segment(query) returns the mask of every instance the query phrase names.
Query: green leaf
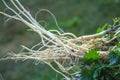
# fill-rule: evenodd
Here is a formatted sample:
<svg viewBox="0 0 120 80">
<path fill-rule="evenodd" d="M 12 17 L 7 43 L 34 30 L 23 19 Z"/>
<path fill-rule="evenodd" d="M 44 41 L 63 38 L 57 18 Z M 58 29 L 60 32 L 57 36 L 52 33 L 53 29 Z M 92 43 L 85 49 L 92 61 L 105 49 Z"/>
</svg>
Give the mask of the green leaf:
<svg viewBox="0 0 120 80">
<path fill-rule="evenodd" d="M 108 25 L 109 24 L 106 24 L 104 25 L 100 28 L 97 29 L 97 33 L 98 33 L 106 29 Z"/>
<path fill-rule="evenodd" d="M 113 52 L 110 52 L 109 57 L 109 61 L 110 61 L 109 65 L 113 65 L 119 63 L 120 63 L 119 60 L 120 62 L 120 56 L 119 52 L 115 51 L 111 51 Z"/>
<path fill-rule="evenodd" d="M 92 80 L 92 74 L 91 69 L 90 69 L 85 66 L 82 68 L 82 74 L 81 72 L 82 80 Z"/>
<path fill-rule="evenodd" d="M 90 61 L 88 60 L 93 61 L 100 59 L 100 57 L 99 53 L 95 50 L 91 49 L 89 52 L 84 55 L 84 60 L 86 61 Z"/>
<path fill-rule="evenodd" d="M 113 50 L 114 51 L 118 52 L 119 57 L 120 56 L 120 52 L 119 54 L 120 50 L 120 43 L 118 43 Z"/>
<path fill-rule="evenodd" d="M 98 69 L 94 71 L 93 75 L 93 79 L 96 80 L 98 79 L 101 71 L 101 69 Z"/>
<path fill-rule="evenodd" d="M 114 49 L 109 53 L 109 61 L 110 61 L 109 65 L 119 64 L 120 62 L 120 43 L 118 43 Z"/>
</svg>

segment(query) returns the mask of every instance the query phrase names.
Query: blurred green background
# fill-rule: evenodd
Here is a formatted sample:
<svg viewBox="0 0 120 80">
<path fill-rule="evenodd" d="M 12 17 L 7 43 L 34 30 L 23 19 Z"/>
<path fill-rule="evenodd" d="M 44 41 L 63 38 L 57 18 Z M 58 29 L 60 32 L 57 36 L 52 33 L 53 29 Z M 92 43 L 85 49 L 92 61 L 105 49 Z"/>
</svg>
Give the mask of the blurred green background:
<svg viewBox="0 0 120 80">
<path fill-rule="evenodd" d="M 30 11 L 33 16 L 35 16 L 36 12 L 40 9 L 47 9 L 51 11 L 56 17 L 59 25 L 62 30 L 66 32 L 71 32 L 78 36 L 79 36 L 87 34 L 91 34 L 95 33 L 97 28 L 102 26 L 106 23 L 108 23 L 112 24 L 112 19 L 116 17 L 120 17 L 120 0 L 20 0 L 21 3 Z M 0 57 L 4 57 L 8 53 L 12 51 L 12 52 L 19 53 L 21 50 L 22 49 L 20 45 L 24 45 L 28 47 L 30 47 L 35 44 L 39 42 L 40 40 L 39 36 L 35 33 L 28 31 L 27 32 L 28 28 L 24 24 L 18 21 L 14 20 L 10 20 L 9 22 L 5 23 L 6 17 L 0 14 Z M 29 60 L 22 62 L 23 61 L 18 61 L 16 64 L 14 60 L 7 60 L 5 61 L 0 61 L 0 74 L 4 79 L 5 80 L 60 80 L 60 76 L 57 74 L 50 68 L 46 65 L 44 64 L 40 64 L 36 65 L 35 66 L 34 61 Z M 38 15 L 37 20 L 40 21 L 38 20 L 42 20 L 46 21 L 47 25 L 45 28 L 48 29 L 58 29 L 55 24 L 54 20 L 50 14 L 45 12 L 42 12 Z M 5 10 L 5 6 L 3 5 L 1 0 L 0 1 L 0 11 L 4 11 Z M 10 0 L 6 0 L 8 3 L 9 4 L 11 5 L 9 1 Z M 44 27 L 45 24 L 41 22 L 41 23 Z"/>
</svg>

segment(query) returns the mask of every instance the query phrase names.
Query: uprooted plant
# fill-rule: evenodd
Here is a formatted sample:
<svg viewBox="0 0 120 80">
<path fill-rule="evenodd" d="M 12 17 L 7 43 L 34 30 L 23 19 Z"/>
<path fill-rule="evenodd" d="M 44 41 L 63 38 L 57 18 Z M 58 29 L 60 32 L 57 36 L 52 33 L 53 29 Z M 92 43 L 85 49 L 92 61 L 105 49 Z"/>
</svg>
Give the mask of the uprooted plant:
<svg viewBox="0 0 120 80">
<path fill-rule="evenodd" d="M 31 48 L 27 48 L 29 47 L 21 46 L 27 51 L 22 53 L 16 54 L 12 53 L 10 54 L 12 55 L 2 59 L 0 60 L 12 59 L 19 60 L 23 60 L 32 59 L 38 61 L 43 62 L 48 65 L 55 71 L 63 76 L 67 80 L 74 80 L 74 76 L 80 74 L 81 74 L 81 69 L 77 70 L 73 70 L 77 67 L 80 67 L 80 64 L 84 59 L 92 61 L 100 59 L 106 62 L 107 62 L 108 58 L 109 52 L 114 50 L 119 42 L 120 32 L 120 20 L 119 18 L 115 18 L 114 20 L 114 24 L 112 25 L 107 25 L 109 24 L 104 25 L 102 29 L 101 30 L 99 29 L 98 33 L 91 35 L 87 35 L 78 37 L 76 36 L 72 33 L 66 33 L 61 31 L 55 30 L 47 30 L 33 18 L 29 11 L 26 10 L 21 3 L 17 0 L 9 0 L 16 9 L 11 8 L 5 1 L 6 0 L 2 0 L 2 1 L 7 8 L 7 9 L 11 11 L 14 15 L 10 15 L 4 12 L 0 12 L 2 14 L 10 18 L 7 19 L 15 19 L 22 22 L 28 26 L 32 31 L 38 33 L 39 37 L 40 35 L 41 41 L 37 44 L 35 45 Z M 57 26 L 58 26 L 57 23 L 55 16 L 51 13 L 55 20 Z M 57 66 L 57 68 L 52 65 L 52 63 L 55 63 Z M 39 45 L 39 49 L 36 50 L 35 48 L 38 47 Z M 43 9 L 42 9 L 41 11 L 48 11 Z M 80 79 L 81 78 L 77 79 L 80 80 Z M 78 77 L 80 77 L 79 75 Z M 91 57 L 88 57 L 89 56 Z"/>
</svg>

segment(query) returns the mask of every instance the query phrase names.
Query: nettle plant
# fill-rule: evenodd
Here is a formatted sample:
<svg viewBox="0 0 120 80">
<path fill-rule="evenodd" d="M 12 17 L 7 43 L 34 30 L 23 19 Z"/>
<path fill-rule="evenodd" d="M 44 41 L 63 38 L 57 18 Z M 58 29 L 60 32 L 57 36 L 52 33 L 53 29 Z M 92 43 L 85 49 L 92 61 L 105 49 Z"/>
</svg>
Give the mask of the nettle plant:
<svg viewBox="0 0 120 80">
<path fill-rule="evenodd" d="M 120 76 L 120 50 L 120 42 L 119 44 L 120 36 L 120 18 L 116 18 L 112 20 L 114 21 L 113 25 L 106 24 L 101 28 L 98 29 L 96 34 L 91 35 L 87 35 L 78 37 L 76 36 L 72 33 L 66 33 L 62 31 L 54 30 L 47 30 L 40 24 L 35 19 L 30 13 L 29 11 L 25 9 L 21 3 L 17 0 L 10 0 L 10 1 L 15 8 L 16 9 L 11 8 L 5 1 L 6 0 L 2 0 L 2 1 L 7 8 L 9 10 L 14 14 L 12 15 L 8 14 L 10 13 L 0 12 L 0 13 L 8 17 L 8 21 L 10 19 L 14 19 L 22 22 L 28 26 L 31 30 L 39 35 L 41 39 L 41 41 L 37 44 L 30 48 L 26 47 L 27 46 L 22 46 L 26 51 L 22 53 L 16 54 L 12 53 L 7 57 L 0 59 L 3 60 L 11 59 L 18 60 L 23 60 L 23 61 L 28 59 L 32 60 L 36 60 L 36 62 L 43 63 L 47 64 L 48 65 L 55 71 L 61 75 L 62 75 L 64 80 L 119 80 Z M 44 9 L 39 10 L 42 11 L 47 11 L 52 15 L 55 20 L 57 26 L 59 27 L 56 20 L 55 16 L 49 11 Z M 34 49 L 37 47 L 39 47 L 39 49 Z"/>
</svg>

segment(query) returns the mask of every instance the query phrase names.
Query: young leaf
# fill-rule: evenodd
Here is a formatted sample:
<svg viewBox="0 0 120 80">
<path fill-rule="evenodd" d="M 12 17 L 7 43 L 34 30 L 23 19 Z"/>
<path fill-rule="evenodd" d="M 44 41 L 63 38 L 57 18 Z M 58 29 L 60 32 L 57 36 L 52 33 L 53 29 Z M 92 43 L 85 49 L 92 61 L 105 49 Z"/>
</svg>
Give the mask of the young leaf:
<svg viewBox="0 0 120 80">
<path fill-rule="evenodd" d="M 92 61 L 100 59 L 100 57 L 99 53 L 95 50 L 91 49 L 89 52 L 84 55 L 84 60 L 86 61 L 90 61 L 88 60 Z"/>
<path fill-rule="evenodd" d="M 97 29 L 97 33 L 98 33 L 106 29 L 108 25 L 109 24 L 106 24 L 104 25 L 100 28 Z"/>
</svg>

